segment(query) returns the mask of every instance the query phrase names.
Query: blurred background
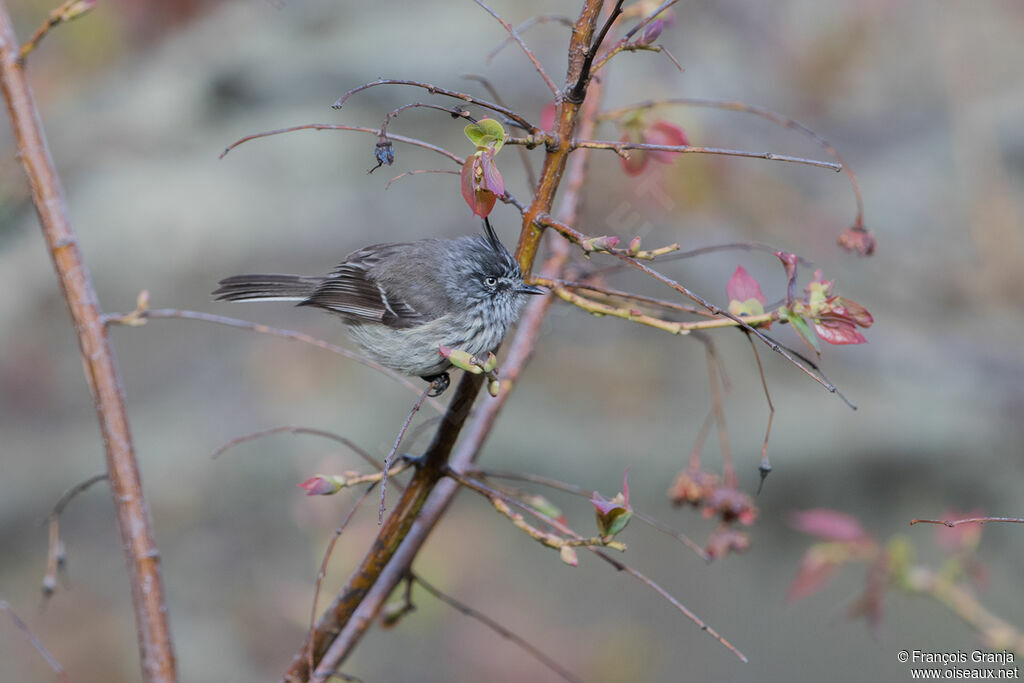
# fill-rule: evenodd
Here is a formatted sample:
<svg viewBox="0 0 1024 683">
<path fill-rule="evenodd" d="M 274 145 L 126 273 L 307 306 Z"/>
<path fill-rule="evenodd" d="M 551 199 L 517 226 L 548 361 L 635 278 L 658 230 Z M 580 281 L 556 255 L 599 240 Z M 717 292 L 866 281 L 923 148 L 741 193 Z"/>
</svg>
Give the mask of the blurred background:
<svg viewBox="0 0 1024 683">
<path fill-rule="evenodd" d="M 652 53 L 622 54 L 607 71 L 607 107 L 671 95 L 742 100 L 788 114 L 827 136 L 859 175 L 879 252 L 865 260 L 838 250 L 834 240 L 855 216 L 846 177 L 818 169 L 756 160 L 690 155 L 654 170 L 666 202 L 623 174 L 614 153 L 594 153 L 581 230 L 693 247 L 760 239 L 809 258 L 876 317 L 866 345 L 824 349 L 825 371 L 859 408 L 855 413 L 778 356 L 761 353 L 777 411 L 769 449 L 775 469 L 759 496 L 750 552 L 711 563 L 635 522 L 623 533 L 625 560 L 660 583 L 750 657 L 744 665 L 655 595 L 586 554 L 574 570 L 498 517 L 484 499 L 461 493 L 414 566 L 427 580 L 528 638 L 586 681 L 905 680 L 897 650 L 969 651 L 981 646 L 976 633 L 934 601 L 890 593 L 879 629 L 846 618 L 849 604 L 863 589 L 864 569 L 848 567 L 821 593 L 792 604 L 784 596 L 812 539 L 787 527 L 790 511 L 824 506 L 852 513 L 879 539 L 904 534 L 922 562 L 941 562 L 932 528 L 906 526 L 912 517 L 938 517 L 949 508 L 1022 516 L 1024 229 L 1024 4 L 1011 1 L 979 3 L 695 0 L 679 4 L 661 39 L 686 70 Z M 315 121 L 378 127 L 386 111 L 429 96 L 407 88 L 373 88 L 335 112 L 328 107 L 345 90 L 384 75 L 480 92 L 462 73 L 487 74 L 511 106 L 535 121 L 550 95 L 520 51 L 509 46 L 488 63 L 484 57 L 506 37 L 502 27 L 472 2 L 424 3 L 260 0 L 200 2 L 102 1 L 91 14 L 48 35 L 30 59 L 29 71 L 75 225 L 105 311 L 129 311 L 143 288 L 154 306 L 217 312 L 346 342 L 336 320 L 285 305 L 213 304 L 208 295 L 220 278 L 244 271 L 324 273 L 353 249 L 375 242 L 465 234 L 479 229 L 450 175 L 418 175 L 384 186 L 401 171 L 445 165 L 429 152 L 396 144 L 396 164 L 372 174 L 373 135 L 306 131 L 250 142 L 218 161 L 224 146 L 249 133 Z M 363 467 L 355 457 L 313 437 L 281 435 L 249 443 L 212 462 L 209 454 L 236 435 L 293 423 L 334 431 L 383 456 L 413 400 L 408 391 L 360 365 L 309 346 L 197 322 L 155 320 L 143 327 L 112 330 L 163 567 L 183 681 L 277 680 L 302 640 L 321 554 L 353 495 L 307 499 L 294 485 L 313 474 Z M 104 468 L 101 443 L 77 348 L 5 123 L 0 132 L 0 596 L 19 611 L 76 681 L 138 680 L 139 664 L 126 572 L 108 493 L 100 484 L 73 501 L 63 519 L 71 584 L 40 610 L 49 509 L 65 489 Z M 715 525 L 693 510 L 672 508 L 665 491 L 685 462 L 710 403 L 703 346 L 690 340 L 555 305 L 528 371 L 483 452 L 482 466 L 537 473 L 615 494 L 629 465 L 632 503 L 703 543 Z M 553 680 L 552 673 L 501 638 L 419 590 L 414 611 L 394 630 L 373 629 L 343 670 L 367 681 Z M 733 385 L 724 405 L 743 490 L 754 494 L 767 409 L 749 347 L 739 333 L 714 336 Z M 812 142 L 760 119 L 729 112 L 675 109 L 657 114 L 685 128 L 692 143 L 825 158 Z M 989 571 L 981 601 L 1012 624 L 1024 626 L 1024 528 L 989 524 L 977 552 Z M 739 263 L 759 279 L 771 302 L 785 290 L 782 270 L 771 254 L 732 252 L 664 264 L 663 271 L 723 306 L 726 281 Z M 0 618 L 0 680 L 50 680 L 53 676 L 7 618 Z M 333 595 L 377 532 L 375 505 L 366 505 L 337 546 L 323 594 Z M 389 129 L 468 153 L 461 123 L 428 110 L 404 112 Z M 564 77 L 568 28 L 548 22 L 525 35 L 557 83 Z M 495 0 L 493 7 L 513 24 L 544 11 L 575 16 L 579 3 Z M 9 1 L 23 40 L 52 9 L 45 1 Z M 593 528 L 590 503 L 551 494 L 578 529 Z M 501 169 L 518 198 L 529 192 L 515 154 L 505 152 Z M 515 242 L 518 213 L 500 204 L 492 217 L 507 244 Z M 643 280 L 622 275 L 614 284 L 667 295 Z M 704 449 L 707 469 L 720 467 L 714 435 Z"/>
</svg>

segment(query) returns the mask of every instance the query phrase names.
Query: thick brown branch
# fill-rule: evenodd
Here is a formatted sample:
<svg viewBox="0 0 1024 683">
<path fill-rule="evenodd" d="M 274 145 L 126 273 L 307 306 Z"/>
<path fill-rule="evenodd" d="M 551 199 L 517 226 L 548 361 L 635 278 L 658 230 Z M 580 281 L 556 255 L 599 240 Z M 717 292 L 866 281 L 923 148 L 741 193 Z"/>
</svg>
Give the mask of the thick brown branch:
<svg viewBox="0 0 1024 683">
<path fill-rule="evenodd" d="M 160 569 L 160 558 L 154 537 L 149 509 L 145 501 L 118 373 L 95 291 L 79 248 L 66 206 L 62 187 L 51 159 L 38 113 L 24 69 L 18 58 L 18 45 L 4 1 L 0 0 L 0 86 L 6 101 L 20 160 L 29 182 L 34 204 L 63 295 L 74 322 L 87 379 L 93 395 L 104 445 L 112 495 L 129 574 L 144 680 L 149 681 L 176 681 L 177 673 Z"/>
</svg>

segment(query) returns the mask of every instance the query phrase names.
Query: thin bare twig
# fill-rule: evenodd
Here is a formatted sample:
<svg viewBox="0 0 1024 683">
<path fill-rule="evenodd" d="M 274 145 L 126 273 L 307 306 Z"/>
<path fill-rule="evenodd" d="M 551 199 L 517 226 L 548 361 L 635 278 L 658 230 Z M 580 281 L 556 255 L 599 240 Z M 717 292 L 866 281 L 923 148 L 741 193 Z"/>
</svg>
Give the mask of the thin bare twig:
<svg viewBox="0 0 1024 683">
<path fill-rule="evenodd" d="M 712 348 L 709 344 L 706 348 L 710 392 L 712 397 L 712 409 L 717 427 L 723 468 L 723 478 L 726 485 L 731 488 L 736 488 L 737 480 L 725 417 L 721 393 L 719 386 L 718 365 Z"/>
<path fill-rule="evenodd" d="M 298 435 L 312 435 L 328 439 L 344 445 L 376 469 L 381 469 L 381 463 L 368 452 L 346 437 L 329 431 L 315 428 L 293 425 L 285 425 L 257 431 L 234 438 L 220 446 L 212 453 L 211 458 L 216 459 L 225 452 L 244 443 L 274 435 L 284 433 Z"/>
<path fill-rule="evenodd" d="M 313 643 L 312 634 L 315 628 L 316 619 L 318 612 L 317 605 L 323 581 L 325 577 L 329 560 L 338 541 L 359 507 L 372 491 L 377 482 L 371 482 L 351 507 L 334 533 L 326 549 L 317 574 L 311 608 L 309 627 L 308 631 L 310 635 L 306 642 Z M 312 648 L 308 648 L 308 663 L 310 672 L 314 670 L 313 653 Z"/>
<path fill-rule="evenodd" d="M 335 353 L 381 373 L 418 395 L 421 389 L 406 377 L 370 359 L 343 347 L 329 343 L 301 332 L 278 328 L 239 319 L 203 312 L 179 309 L 151 309 L 131 312 L 127 314 L 113 313 L 102 316 L 102 322 L 107 325 L 118 324 L 133 326 L 138 325 L 140 320 L 157 319 L 181 319 L 201 321 L 250 331 L 304 343 Z M 443 412 L 441 405 L 432 399 L 429 403 L 439 412 Z"/>
<path fill-rule="evenodd" d="M 445 174 L 460 175 L 459 171 L 443 169 L 416 169 L 414 170 L 406 171 L 390 179 L 385 186 L 385 190 L 389 189 L 393 183 L 402 178 L 408 176 L 423 174 Z"/>
<path fill-rule="evenodd" d="M 79 18 L 88 12 L 94 7 L 96 0 L 66 0 L 63 4 L 51 11 L 46 19 L 29 39 L 20 49 L 18 53 L 19 64 L 24 65 L 27 56 L 34 50 L 49 31 L 60 24 Z"/>
<path fill-rule="evenodd" d="M 573 140 L 572 144 L 574 148 L 585 148 L 609 150 L 614 151 L 621 156 L 628 159 L 627 151 L 632 150 L 659 151 L 681 154 L 688 153 L 719 155 L 737 157 L 754 158 L 799 164 L 828 169 L 837 172 L 844 170 L 841 164 L 768 152 L 755 152 L 731 149 L 683 145 L 666 145 L 612 141 L 582 140 Z M 506 140 L 506 144 L 519 144 L 513 139 Z"/>
<path fill-rule="evenodd" d="M 641 271 L 699 304 L 715 314 L 731 320 L 740 327 L 750 332 L 774 351 L 782 356 L 830 392 L 839 395 L 851 408 L 855 407 L 838 390 L 813 363 L 799 362 L 792 353 L 772 338 L 755 328 L 740 317 L 717 307 L 674 280 L 623 254 L 608 252 L 628 265 Z M 581 245 L 586 236 L 565 223 L 557 220 L 548 215 L 538 215 L 535 219 L 538 224 L 554 229 L 576 245 Z"/>
<path fill-rule="evenodd" d="M 416 402 L 408 414 L 400 430 L 390 451 L 384 461 L 384 465 L 382 469 L 380 504 L 379 507 L 378 524 L 383 524 L 383 519 L 385 508 L 385 497 L 389 471 L 391 467 L 392 461 L 413 418 L 420 408 L 428 396 L 431 390 L 439 380 L 435 380 L 435 383 L 431 383 L 425 388 Z"/>
<path fill-rule="evenodd" d="M 550 77 L 514 27 L 507 22 L 482 0 L 474 0 L 477 4 L 498 21 L 499 21 L 512 38 L 519 44 L 523 51 L 554 96 L 558 97 L 559 93 L 559 89 Z"/>
<path fill-rule="evenodd" d="M 745 655 L 662 587 L 644 574 L 612 557 L 594 543 L 592 539 L 585 539 L 566 525 L 545 515 L 526 503 L 504 496 L 505 501 L 525 511 L 559 532 L 575 540 L 578 544 L 596 554 L 618 570 L 627 573 L 651 588 L 698 626 L 745 663 L 748 661 Z M 500 493 L 478 481 L 461 475 L 448 467 L 448 476 L 453 477 L 462 485 L 488 498 L 502 497 Z"/>
<path fill-rule="evenodd" d="M 423 588 L 437 599 L 447 604 L 461 613 L 480 622 L 504 638 L 512 642 L 565 680 L 572 682 L 580 682 L 581 680 L 554 660 L 523 638 L 486 615 L 457 600 L 453 597 L 441 591 L 417 574 L 412 574 L 412 580 Z"/>
<path fill-rule="evenodd" d="M 76 496 L 89 488 L 95 483 L 108 479 L 107 472 L 101 472 L 93 475 L 76 484 L 63 493 L 53 507 L 49 516 L 49 535 L 47 559 L 47 567 L 42 584 L 43 600 L 48 599 L 56 590 L 58 574 L 65 563 L 65 546 L 60 536 L 59 521 L 64 509 Z"/>
<path fill-rule="evenodd" d="M 532 17 L 524 21 L 514 28 L 515 32 L 521 36 L 526 31 L 536 25 L 551 22 L 557 22 L 571 28 L 573 25 L 573 20 L 569 17 L 563 15 L 551 14 L 545 14 Z M 500 51 L 514 40 L 511 34 L 503 40 L 489 53 L 485 56 L 485 62 L 489 64 Z M 496 100 L 500 104 L 500 100 Z"/>
<path fill-rule="evenodd" d="M 649 100 L 603 113 L 600 117 L 612 119 L 618 118 L 629 112 L 658 107 L 676 105 L 712 108 L 751 114 L 765 119 L 782 127 L 794 130 L 810 138 L 839 163 L 849 178 L 855 198 L 857 212 L 854 225 L 863 227 L 863 200 L 860 186 L 855 174 L 836 149 L 826 138 L 807 126 L 791 118 L 764 107 L 739 102 L 700 98 L 668 98 L 660 100 Z"/>
<path fill-rule="evenodd" d="M 222 159 L 230 152 L 240 145 L 252 140 L 303 130 L 336 130 L 365 133 L 380 136 L 380 130 L 371 128 L 336 124 L 325 124 L 313 123 L 257 133 L 245 136 L 230 144 L 218 157 Z M 450 159 L 460 166 L 464 163 L 464 159 L 443 148 L 421 140 L 399 135 L 388 135 L 389 139 L 395 141 L 416 146 L 436 152 Z"/>
<path fill-rule="evenodd" d="M 977 517 L 975 518 L 969 518 L 954 520 L 914 519 L 910 521 L 910 526 L 921 523 L 932 524 L 939 524 L 948 527 L 954 527 L 962 524 L 998 522 L 1003 523 L 1024 523 L 1024 518 L 1008 517 Z"/>
<path fill-rule="evenodd" d="M 16 613 L 6 600 L 0 600 L 0 611 L 4 611 L 8 613 L 16 627 L 26 636 L 32 646 L 42 657 L 51 669 L 57 675 L 57 680 L 61 683 L 70 683 L 70 678 L 60 664 L 30 628 Z"/>
<path fill-rule="evenodd" d="M 768 387 L 760 357 L 757 348 L 749 334 L 746 336 L 754 354 L 764 392 L 769 409 L 769 415 L 762 448 L 761 461 L 759 465 L 760 481 L 758 489 L 758 494 L 760 493 L 767 475 L 771 472 L 772 468 L 767 452 L 768 443 L 772 426 L 775 411 Z"/>
<path fill-rule="evenodd" d="M 71 222 L 62 187 L 49 152 L 38 110 L 21 60 L 13 25 L 4 2 L 0 0 L 0 88 L 5 98 L 19 158 L 27 178 L 39 221 L 64 299 L 73 320 L 87 381 L 92 393 L 104 447 L 112 497 L 129 577 L 144 681 L 177 681 L 177 671 L 160 567 L 160 556 L 153 531 L 150 511 L 144 495 L 120 378 L 106 329 L 102 322 L 100 305 Z"/>
<path fill-rule="evenodd" d="M 468 102 L 503 115 L 514 121 L 526 130 L 533 132 L 539 132 L 538 128 L 516 112 L 504 106 L 467 94 L 438 87 L 428 83 L 402 79 L 386 79 L 382 78 L 375 81 L 361 85 L 348 91 L 333 104 L 331 108 L 340 109 L 351 96 L 370 88 L 383 85 L 405 85 L 422 88 L 433 94 L 437 94 Z"/>
</svg>

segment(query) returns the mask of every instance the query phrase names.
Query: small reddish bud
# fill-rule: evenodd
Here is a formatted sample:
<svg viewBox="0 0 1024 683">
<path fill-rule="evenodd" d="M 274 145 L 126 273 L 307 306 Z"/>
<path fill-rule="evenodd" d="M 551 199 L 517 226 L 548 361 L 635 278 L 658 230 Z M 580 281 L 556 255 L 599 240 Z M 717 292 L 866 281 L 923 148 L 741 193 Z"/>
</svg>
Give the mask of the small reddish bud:
<svg viewBox="0 0 1024 683">
<path fill-rule="evenodd" d="M 704 549 L 710 558 L 717 559 L 724 557 L 730 553 L 741 554 L 750 548 L 750 538 L 747 533 L 729 528 L 720 528 L 712 533 Z"/>
<path fill-rule="evenodd" d="M 747 526 L 751 525 L 756 518 L 758 511 L 749 495 L 737 489 L 728 487 L 718 487 L 705 502 L 704 517 L 710 517 L 716 514 L 721 516 L 723 522 L 738 521 Z"/>
<path fill-rule="evenodd" d="M 720 480 L 718 475 L 698 470 L 680 472 L 669 491 L 668 495 L 672 503 L 677 506 L 685 504 L 696 506 L 703 504 L 719 486 Z"/>
<path fill-rule="evenodd" d="M 343 484 L 338 477 L 327 475 L 317 475 L 297 485 L 297 486 L 305 490 L 307 496 L 322 495 L 330 495 L 336 492 L 342 488 Z"/>
</svg>

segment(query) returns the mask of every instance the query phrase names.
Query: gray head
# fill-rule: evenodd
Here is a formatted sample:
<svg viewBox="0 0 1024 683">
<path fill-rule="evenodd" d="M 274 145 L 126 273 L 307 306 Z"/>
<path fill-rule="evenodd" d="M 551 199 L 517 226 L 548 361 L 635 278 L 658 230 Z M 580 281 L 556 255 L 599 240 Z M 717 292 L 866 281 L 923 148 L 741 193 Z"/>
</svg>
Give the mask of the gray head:
<svg viewBox="0 0 1024 683">
<path fill-rule="evenodd" d="M 485 234 L 457 239 L 451 243 L 451 259 L 447 259 L 443 280 L 454 301 L 465 302 L 470 309 L 482 306 L 487 310 L 492 321 L 509 325 L 516 317 L 527 295 L 547 293 L 545 289 L 525 284 L 519 264 L 498 238 L 488 220 L 484 219 Z"/>
</svg>

